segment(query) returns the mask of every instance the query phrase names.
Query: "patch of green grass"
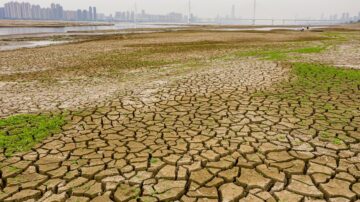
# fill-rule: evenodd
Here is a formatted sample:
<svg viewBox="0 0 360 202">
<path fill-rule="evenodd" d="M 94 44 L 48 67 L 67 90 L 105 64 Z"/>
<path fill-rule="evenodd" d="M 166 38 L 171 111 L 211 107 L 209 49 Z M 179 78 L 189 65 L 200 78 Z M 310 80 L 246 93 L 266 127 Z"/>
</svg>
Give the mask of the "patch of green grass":
<svg viewBox="0 0 360 202">
<path fill-rule="evenodd" d="M 25 114 L 23 115 L 17 115 L 6 118 L 0 120 L 0 148 L 5 149 L 5 154 L 10 155 L 16 152 L 26 151 L 31 149 L 35 144 L 40 142 L 47 137 L 52 134 L 60 131 L 61 127 L 65 122 L 63 117 L 61 116 L 35 115 Z"/>
<path fill-rule="evenodd" d="M 344 33 L 338 32 L 325 32 L 323 35 L 329 39 L 331 40 L 335 40 L 342 41 L 347 40 L 347 38 Z"/>
<path fill-rule="evenodd" d="M 278 47 L 274 48 L 270 47 L 266 49 L 262 50 L 243 52 L 239 52 L 235 54 L 238 57 L 256 57 L 267 60 L 281 61 L 285 61 L 292 58 L 296 58 L 299 56 L 293 55 L 288 55 L 294 53 L 303 54 L 320 53 L 326 50 L 327 46 L 323 46 L 305 47 L 296 49 L 292 48 L 288 49 L 290 48 L 283 46 L 285 47 Z"/>
<path fill-rule="evenodd" d="M 329 133 L 325 132 L 321 132 L 320 135 L 322 138 L 326 139 L 330 138 L 331 135 Z"/>
<path fill-rule="evenodd" d="M 290 52 L 296 53 L 300 53 L 302 54 L 307 53 L 305 54 L 314 53 L 319 53 L 324 51 L 325 49 L 326 51 L 326 46 L 319 46 L 315 47 L 308 47 L 297 49 Z"/>
<path fill-rule="evenodd" d="M 8 168 L 10 172 L 16 172 L 20 170 L 21 169 L 15 166 L 9 166 Z"/>
<path fill-rule="evenodd" d="M 131 191 L 136 198 L 137 200 L 140 196 L 141 191 L 140 188 L 134 188 L 136 189 L 132 189 Z"/>
<path fill-rule="evenodd" d="M 340 145 L 344 142 L 342 140 L 338 138 L 334 138 L 333 140 L 333 144 L 338 145 Z"/>
<path fill-rule="evenodd" d="M 157 163 L 159 159 L 155 158 L 151 158 L 150 161 L 151 164 L 156 164 Z"/>
<path fill-rule="evenodd" d="M 314 78 L 319 79 L 317 78 L 327 79 L 331 78 L 339 80 L 339 79 L 344 81 L 346 80 L 354 82 L 360 82 L 360 71 L 357 70 L 347 69 L 338 68 L 325 65 L 317 64 L 299 63 L 295 63 L 294 65 L 296 74 L 301 77 L 308 78 Z"/>
<path fill-rule="evenodd" d="M 344 127 L 349 125 L 349 119 L 342 120 L 338 117 L 327 116 L 324 112 L 334 113 L 337 114 L 337 111 L 345 111 L 352 116 L 355 116 L 359 106 L 357 101 L 360 94 L 360 71 L 358 70 L 346 69 L 334 67 L 327 65 L 303 63 L 293 63 L 292 66 L 291 75 L 292 79 L 288 82 L 285 81 L 275 85 L 273 90 L 263 91 L 263 94 L 256 93 L 257 96 L 262 97 L 267 97 L 271 99 L 279 100 L 283 103 L 299 103 L 300 107 L 297 108 L 298 111 L 310 115 L 314 119 L 320 122 L 328 124 L 337 124 L 337 127 Z M 331 142 L 333 137 L 331 134 L 321 133 L 319 135 L 321 139 Z M 340 98 L 347 96 L 353 98 L 343 101 L 345 100 Z M 342 103 L 346 101 L 346 105 Z M 334 143 L 338 142 L 336 139 Z"/>
<path fill-rule="evenodd" d="M 155 190 L 152 190 L 151 192 L 151 196 L 154 196 L 158 194 L 159 193 Z"/>
<path fill-rule="evenodd" d="M 277 86 L 278 91 L 268 91 L 256 92 L 255 95 L 260 97 L 271 96 L 286 100 L 295 100 L 301 102 L 302 106 L 313 105 L 315 100 L 317 106 L 325 110 L 330 111 L 338 108 L 336 103 L 327 101 L 322 103 L 319 99 L 316 100 L 313 98 L 320 94 L 324 95 L 337 93 L 338 95 L 346 93 L 354 93 L 359 92 L 360 86 L 360 71 L 356 70 L 339 68 L 321 64 L 299 63 L 293 63 L 291 73 L 294 78 L 289 82 L 280 82 Z"/>
<path fill-rule="evenodd" d="M 154 67 L 164 65 L 171 63 L 170 61 L 163 60 L 155 58 L 151 59 L 145 59 L 145 57 L 150 55 L 152 53 L 148 51 L 136 51 L 138 52 L 128 53 L 115 52 L 111 53 L 101 54 L 95 57 L 91 60 L 92 66 L 96 66 L 101 67 L 115 71 L 119 69 L 129 69 L 134 68 L 134 69 L 142 67 Z"/>
<path fill-rule="evenodd" d="M 332 110 L 336 108 L 332 105 L 328 103 L 326 103 L 324 107 L 324 109 L 328 110 Z"/>
<path fill-rule="evenodd" d="M 268 60 L 272 60 L 279 61 L 287 59 L 288 57 L 285 53 L 281 52 L 277 52 L 275 51 L 273 52 L 269 52 L 264 54 L 263 57 L 264 59 Z"/>
<path fill-rule="evenodd" d="M 278 139 L 281 140 L 285 140 L 286 139 L 286 135 L 278 135 Z"/>
<path fill-rule="evenodd" d="M 296 81 L 295 85 L 310 89 L 319 91 L 320 90 L 326 90 L 330 88 L 339 91 L 349 89 L 357 89 L 360 84 L 360 71 L 348 69 L 344 69 L 333 67 L 326 65 L 317 64 L 301 63 L 294 63 L 293 66 L 293 71 L 297 77 L 297 81 Z"/>
<path fill-rule="evenodd" d="M 177 53 L 181 52 L 202 51 L 216 50 L 223 49 L 229 49 L 233 48 L 240 47 L 242 44 L 235 41 L 210 41 L 204 40 L 206 41 L 184 42 L 169 43 L 143 44 L 130 45 L 127 47 L 135 47 L 148 48 L 148 50 L 152 53 Z"/>
<path fill-rule="evenodd" d="M 280 50 L 274 50 L 272 51 L 256 51 L 242 52 L 235 54 L 239 57 L 259 57 L 263 59 L 270 60 L 283 60 L 287 58 L 287 56 L 285 52 Z"/>
</svg>

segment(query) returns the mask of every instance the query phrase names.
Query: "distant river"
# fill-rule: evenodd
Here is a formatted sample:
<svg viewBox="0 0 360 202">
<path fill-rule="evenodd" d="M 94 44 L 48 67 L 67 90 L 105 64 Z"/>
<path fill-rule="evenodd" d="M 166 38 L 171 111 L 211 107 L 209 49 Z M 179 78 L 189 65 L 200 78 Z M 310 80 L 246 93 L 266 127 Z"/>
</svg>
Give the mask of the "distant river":
<svg viewBox="0 0 360 202">
<path fill-rule="evenodd" d="M 112 30 L 120 30 L 136 28 L 168 28 L 181 26 L 182 25 L 154 24 L 144 24 L 124 23 L 114 24 L 116 25 L 106 26 L 85 26 L 63 27 L 4 27 L 0 28 L 0 36 L 9 35 L 33 34 L 42 33 L 63 33 L 72 32 L 91 31 Z"/>
</svg>

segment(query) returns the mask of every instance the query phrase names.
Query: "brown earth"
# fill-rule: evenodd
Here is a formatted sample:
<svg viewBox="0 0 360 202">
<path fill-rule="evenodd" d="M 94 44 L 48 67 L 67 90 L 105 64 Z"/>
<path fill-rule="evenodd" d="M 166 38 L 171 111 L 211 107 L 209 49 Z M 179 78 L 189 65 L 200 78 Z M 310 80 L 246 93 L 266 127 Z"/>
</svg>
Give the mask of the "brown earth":
<svg viewBox="0 0 360 202">
<path fill-rule="evenodd" d="M 281 84 L 295 79 L 291 72 L 291 65 L 285 62 L 260 60 L 252 57 L 233 57 L 240 53 L 267 48 L 289 48 L 322 43 L 326 37 L 324 33 L 279 31 L 263 33 L 195 31 L 184 31 L 146 34 L 105 36 L 79 43 L 39 48 L 0 52 L 0 117 L 21 113 L 60 113 L 67 114 L 68 123 L 62 128 L 62 132 L 51 136 L 28 152 L 18 153 L 9 158 L 1 153 L 1 164 L 0 201 L 188 201 L 357 201 L 360 195 L 359 178 L 360 98 L 358 88 L 349 88 L 340 92 L 331 87 L 320 93 Z M 359 59 L 340 60 L 345 56 L 357 55 L 358 38 L 350 37 L 355 43 L 348 40 L 334 42 L 323 54 L 302 54 L 303 59 L 331 64 L 340 61 L 344 64 L 358 64 Z M 260 94 L 264 91 L 279 92 L 294 92 L 299 97 L 290 98 Z M 334 53 L 330 60 L 325 55 L 345 46 L 339 55 Z"/>
</svg>

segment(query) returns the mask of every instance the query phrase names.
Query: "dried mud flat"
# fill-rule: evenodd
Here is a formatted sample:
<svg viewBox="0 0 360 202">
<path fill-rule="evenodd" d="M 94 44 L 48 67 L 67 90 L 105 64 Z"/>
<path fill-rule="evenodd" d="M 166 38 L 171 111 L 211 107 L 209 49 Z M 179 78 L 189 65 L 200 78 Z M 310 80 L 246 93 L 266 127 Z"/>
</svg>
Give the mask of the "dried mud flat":
<svg viewBox="0 0 360 202">
<path fill-rule="evenodd" d="M 300 46 L 303 42 L 317 44 L 324 36 L 320 33 L 270 32 L 266 34 L 237 32 L 232 33 L 195 31 L 125 36 L 115 36 L 82 43 L 0 53 L 1 76 L 0 116 L 5 117 L 19 113 L 65 113 L 68 120 L 61 133 L 51 136 L 28 152 L 17 153 L 9 157 L 1 155 L 0 201 L 7 201 L 215 201 L 357 201 L 360 195 L 360 169 L 359 148 L 360 130 L 359 89 L 350 87 L 340 92 L 330 86 L 320 93 L 305 89 L 282 84 L 296 79 L 291 73 L 291 65 L 285 62 L 263 60 L 250 57 L 235 58 L 230 55 L 264 46 L 274 47 L 285 44 Z M 331 52 L 337 47 L 352 46 L 340 52 L 344 55 L 352 54 L 357 45 L 348 42 L 338 42 L 326 51 Z M 301 55 L 307 59 L 332 64 L 335 60 L 328 60 L 319 54 Z M 358 64 L 358 60 L 353 58 L 345 64 Z M 291 92 L 294 97 L 281 96 Z"/>
<path fill-rule="evenodd" d="M 320 54 L 316 56 L 311 57 L 311 61 L 314 62 L 319 62 L 326 61 L 326 62 L 338 67 L 347 68 L 360 69 L 360 60 L 357 58 L 360 58 L 360 45 L 357 40 L 352 40 L 348 42 L 337 46 L 325 53 Z"/>
</svg>

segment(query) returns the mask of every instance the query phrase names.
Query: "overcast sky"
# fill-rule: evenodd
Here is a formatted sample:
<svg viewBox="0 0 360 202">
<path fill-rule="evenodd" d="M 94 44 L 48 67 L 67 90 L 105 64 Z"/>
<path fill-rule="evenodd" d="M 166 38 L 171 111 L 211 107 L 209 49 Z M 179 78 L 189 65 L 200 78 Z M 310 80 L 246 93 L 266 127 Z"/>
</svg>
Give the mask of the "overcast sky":
<svg viewBox="0 0 360 202">
<path fill-rule="evenodd" d="M 323 13 L 326 17 L 331 14 L 340 14 L 344 12 L 349 12 L 351 16 L 357 15 L 360 11 L 360 0 L 257 0 L 257 17 L 260 18 L 319 18 Z M 156 13 L 163 14 L 174 11 L 176 12 L 187 13 L 187 8 L 188 0 L 23 0 L 35 4 L 39 4 L 42 6 L 49 6 L 52 2 L 61 4 L 66 10 L 74 10 L 78 8 L 86 9 L 89 6 L 96 6 L 100 13 L 110 14 L 116 11 L 133 10 L 136 2 L 139 11 L 143 9 L 148 13 Z M 192 13 L 200 17 L 215 17 L 218 15 L 226 16 L 231 14 L 231 6 L 235 4 L 236 10 L 236 16 L 245 18 L 253 16 L 253 4 L 254 0 L 191 0 L 192 4 Z M 2 5 L 11 0 L 0 0 L 0 5 Z"/>
</svg>

